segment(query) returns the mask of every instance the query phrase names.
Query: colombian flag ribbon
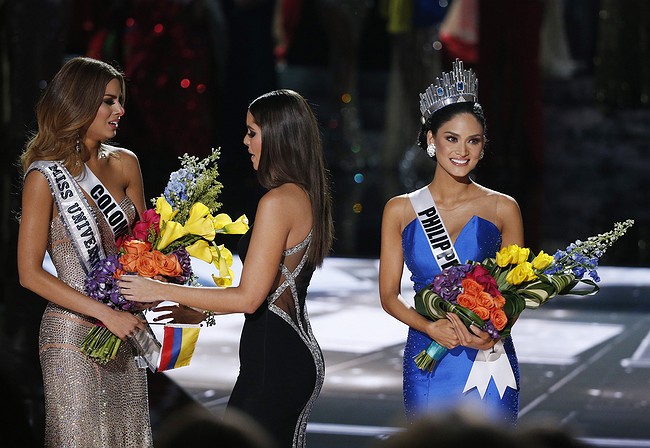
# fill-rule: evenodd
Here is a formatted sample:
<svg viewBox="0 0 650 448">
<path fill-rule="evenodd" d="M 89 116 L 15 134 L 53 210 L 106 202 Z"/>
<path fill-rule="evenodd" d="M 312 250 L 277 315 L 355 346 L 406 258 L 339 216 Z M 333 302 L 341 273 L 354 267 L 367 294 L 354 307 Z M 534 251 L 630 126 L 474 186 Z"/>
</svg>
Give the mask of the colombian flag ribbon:
<svg viewBox="0 0 650 448">
<path fill-rule="evenodd" d="M 200 325 L 172 324 L 166 324 L 164 328 L 164 335 L 159 364 L 158 371 L 164 371 L 189 365 L 198 339 L 200 329 Z"/>
</svg>

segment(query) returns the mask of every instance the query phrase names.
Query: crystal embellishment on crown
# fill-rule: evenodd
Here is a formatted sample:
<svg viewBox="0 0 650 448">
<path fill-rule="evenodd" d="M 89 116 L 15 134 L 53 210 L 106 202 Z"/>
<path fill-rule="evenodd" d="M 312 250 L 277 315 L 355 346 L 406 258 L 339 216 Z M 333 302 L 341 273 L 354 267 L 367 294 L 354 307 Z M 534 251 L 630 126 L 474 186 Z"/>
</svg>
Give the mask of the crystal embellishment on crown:
<svg viewBox="0 0 650 448">
<path fill-rule="evenodd" d="M 478 80 L 475 73 L 471 69 L 463 70 L 463 62 L 457 58 L 453 65 L 453 70 L 446 73 L 442 73 L 442 78 L 437 77 L 435 83 L 430 85 L 423 94 L 420 94 L 420 107 L 423 123 L 436 111 L 450 104 L 462 102 L 478 102 Z"/>
</svg>

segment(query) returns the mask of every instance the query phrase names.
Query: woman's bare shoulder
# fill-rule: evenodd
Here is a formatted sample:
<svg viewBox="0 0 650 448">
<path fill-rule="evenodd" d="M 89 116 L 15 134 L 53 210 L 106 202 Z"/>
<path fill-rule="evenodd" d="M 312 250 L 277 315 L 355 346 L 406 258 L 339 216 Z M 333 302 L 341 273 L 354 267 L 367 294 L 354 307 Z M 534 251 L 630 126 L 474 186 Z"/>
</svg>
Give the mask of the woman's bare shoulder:
<svg viewBox="0 0 650 448">
<path fill-rule="evenodd" d="M 271 189 L 262 196 L 258 204 L 258 210 L 263 210 L 272 211 L 276 214 L 290 213 L 294 211 L 302 211 L 311 209 L 309 197 L 305 191 L 298 184 L 287 183 Z"/>
<path fill-rule="evenodd" d="M 385 206 L 382 219 L 383 225 L 387 228 L 398 228 L 400 233 L 408 223 L 415 219 L 416 215 L 409 198 L 407 194 L 402 195 L 396 196 L 388 200 Z"/>
<path fill-rule="evenodd" d="M 496 201 L 498 205 L 509 206 L 517 205 L 516 200 L 511 196 L 501 192 L 483 186 L 478 184 L 473 184 L 477 187 L 480 197 L 484 197 Z"/>
<path fill-rule="evenodd" d="M 102 144 L 102 151 L 100 157 L 106 159 L 109 163 L 116 163 L 127 166 L 138 165 L 139 163 L 137 155 L 132 151 L 126 148 Z"/>
</svg>

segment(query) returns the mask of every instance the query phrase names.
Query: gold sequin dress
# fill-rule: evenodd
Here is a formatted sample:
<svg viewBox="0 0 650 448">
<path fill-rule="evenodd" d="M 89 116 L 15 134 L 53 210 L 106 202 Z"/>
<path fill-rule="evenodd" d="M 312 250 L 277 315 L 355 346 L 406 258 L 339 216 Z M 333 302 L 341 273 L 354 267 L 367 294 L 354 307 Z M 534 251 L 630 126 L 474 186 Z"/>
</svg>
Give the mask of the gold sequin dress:
<svg viewBox="0 0 650 448">
<path fill-rule="evenodd" d="M 99 365 L 80 352 L 80 345 L 94 324 L 91 318 L 68 310 L 49 302 L 42 317 L 39 338 L 39 352 L 44 383 L 45 403 L 45 447 L 103 447 L 107 448 L 128 447 L 140 448 L 153 446 L 148 402 L 146 371 L 136 366 L 133 349 L 129 343 L 123 342 L 115 359 L 104 365 Z M 61 280 L 78 291 L 83 291 L 86 276 L 77 256 L 61 219 L 58 215 L 50 224 L 48 252 Z M 116 254 L 116 247 L 110 227 L 99 210 L 93 206 L 93 212 L 98 225 L 106 255 Z M 132 224 L 136 213 L 133 203 L 126 196 L 120 203 Z"/>
</svg>

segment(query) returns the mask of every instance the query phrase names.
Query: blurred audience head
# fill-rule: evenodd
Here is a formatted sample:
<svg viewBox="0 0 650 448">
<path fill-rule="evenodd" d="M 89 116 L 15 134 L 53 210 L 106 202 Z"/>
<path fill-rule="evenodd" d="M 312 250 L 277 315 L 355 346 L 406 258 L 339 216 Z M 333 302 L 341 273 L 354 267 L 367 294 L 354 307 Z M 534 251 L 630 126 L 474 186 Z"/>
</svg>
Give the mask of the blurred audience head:
<svg viewBox="0 0 650 448">
<path fill-rule="evenodd" d="M 475 412 L 459 411 L 437 414 L 422 418 L 406 428 L 403 432 L 398 433 L 379 443 L 376 448 L 451 448 L 475 446 L 482 448 L 586 448 L 590 446 L 576 438 L 565 428 L 558 425 L 544 425 L 522 428 L 514 428 L 505 424 L 501 425 L 491 420 L 487 420 Z"/>
<path fill-rule="evenodd" d="M 223 421 L 217 416 L 206 409 L 199 409 L 196 404 L 189 407 L 180 409 L 169 416 L 160 426 L 159 434 L 156 438 L 158 448 L 175 448 L 183 446 L 195 447 L 204 446 L 217 446 L 221 448 L 276 448 L 264 430 L 254 421 L 242 414 L 230 415 L 227 421 Z"/>
<path fill-rule="evenodd" d="M 489 422 L 474 414 L 458 412 L 443 414 L 437 414 L 422 418 L 411 425 L 403 432 L 394 435 L 381 443 L 377 448 L 427 448 L 434 447 L 438 448 L 474 446 L 482 448 L 515 448 L 519 446 L 514 436 L 508 429 L 493 422 Z"/>
</svg>

